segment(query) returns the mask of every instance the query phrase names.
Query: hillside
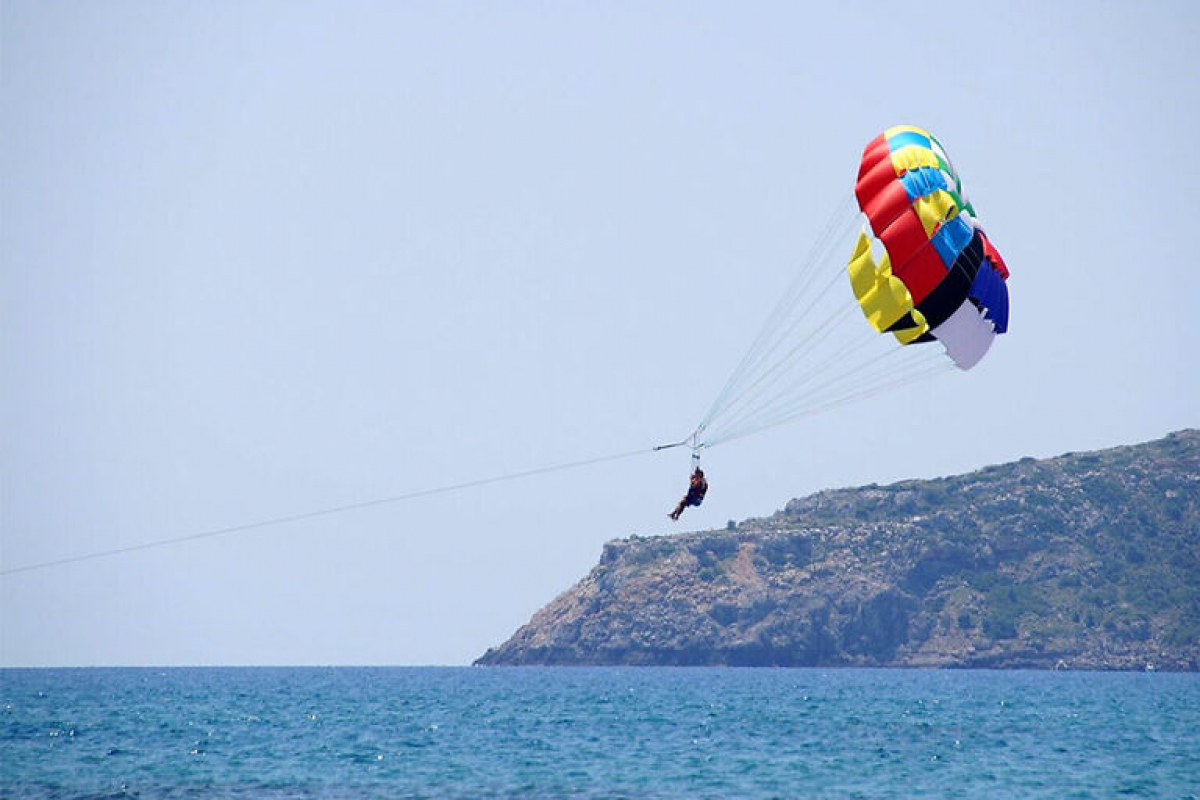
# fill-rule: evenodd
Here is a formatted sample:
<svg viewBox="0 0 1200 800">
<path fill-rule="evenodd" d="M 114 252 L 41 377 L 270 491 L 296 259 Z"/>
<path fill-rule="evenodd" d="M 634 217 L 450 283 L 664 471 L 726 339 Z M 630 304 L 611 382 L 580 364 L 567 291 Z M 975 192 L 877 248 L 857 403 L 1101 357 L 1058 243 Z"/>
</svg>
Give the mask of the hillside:
<svg viewBox="0 0 1200 800">
<path fill-rule="evenodd" d="M 605 544 L 600 562 L 586 577 L 539 612 L 508 641 L 484 654 L 476 664 L 566 664 L 959 667 L 1200 670 L 1200 431 L 1187 430 L 1150 443 L 1040 460 L 1028 459 L 950 478 L 827 491 L 789 502 L 781 512 L 719 530 L 649 538 L 635 536 Z"/>
</svg>

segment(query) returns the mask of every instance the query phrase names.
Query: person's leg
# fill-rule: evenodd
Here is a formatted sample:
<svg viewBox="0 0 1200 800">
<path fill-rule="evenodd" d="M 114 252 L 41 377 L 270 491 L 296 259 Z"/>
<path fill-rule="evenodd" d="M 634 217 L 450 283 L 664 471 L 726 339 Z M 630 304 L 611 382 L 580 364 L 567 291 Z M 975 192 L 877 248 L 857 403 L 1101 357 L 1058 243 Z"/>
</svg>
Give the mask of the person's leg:
<svg viewBox="0 0 1200 800">
<path fill-rule="evenodd" d="M 673 512 L 669 515 L 673 520 L 677 520 L 682 513 L 686 505 L 686 497 L 680 500 Z"/>
</svg>

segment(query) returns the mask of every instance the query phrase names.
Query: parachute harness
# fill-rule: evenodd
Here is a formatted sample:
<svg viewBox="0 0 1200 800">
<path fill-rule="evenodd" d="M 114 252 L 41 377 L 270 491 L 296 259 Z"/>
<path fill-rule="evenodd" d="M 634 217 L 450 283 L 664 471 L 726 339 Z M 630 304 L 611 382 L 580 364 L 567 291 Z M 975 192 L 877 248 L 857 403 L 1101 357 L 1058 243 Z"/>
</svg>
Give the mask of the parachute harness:
<svg viewBox="0 0 1200 800">
<path fill-rule="evenodd" d="M 677 442 L 673 442 L 657 446 L 653 448 L 653 452 L 671 449 L 678 447 L 689 447 L 691 451 L 691 471 L 694 472 L 699 466 L 701 457 L 700 452 L 710 446 L 709 444 L 700 442 L 698 438 L 703 429 L 703 425 L 686 438 Z"/>
</svg>

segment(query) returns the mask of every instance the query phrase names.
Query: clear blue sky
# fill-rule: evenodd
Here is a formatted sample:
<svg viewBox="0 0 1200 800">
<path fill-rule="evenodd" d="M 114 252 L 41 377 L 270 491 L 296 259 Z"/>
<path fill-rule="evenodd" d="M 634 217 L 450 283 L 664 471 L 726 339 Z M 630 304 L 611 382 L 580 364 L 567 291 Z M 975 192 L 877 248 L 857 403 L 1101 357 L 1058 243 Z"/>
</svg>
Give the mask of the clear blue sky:
<svg viewBox="0 0 1200 800">
<path fill-rule="evenodd" d="M 894 3 L 46 3 L 3 0 L 0 22 L 0 566 L 7 568 L 653 445 L 686 435 L 707 408 L 830 213 L 851 189 L 864 142 L 894 123 L 927 126 L 946 144 L 990 235 L 1011 266 L 1012 328 L 976 370 L 883 396 L 709 451 L 710 499 L 675 526 L 665 516 L 686 484 L 687 453 L 670 453 L 0 578 L 0 664 L 465 664 L 587 573 L 610 538 L 707 527 L 773 512 L 790 498 L 826 488 L 957 473 L 1008 460 L 1143 441 L 1200 423 L 1195 234 L 1200 212 L 1200 7 L 1193 3 L 967 3 L 901 14 Z"/>
</svg>

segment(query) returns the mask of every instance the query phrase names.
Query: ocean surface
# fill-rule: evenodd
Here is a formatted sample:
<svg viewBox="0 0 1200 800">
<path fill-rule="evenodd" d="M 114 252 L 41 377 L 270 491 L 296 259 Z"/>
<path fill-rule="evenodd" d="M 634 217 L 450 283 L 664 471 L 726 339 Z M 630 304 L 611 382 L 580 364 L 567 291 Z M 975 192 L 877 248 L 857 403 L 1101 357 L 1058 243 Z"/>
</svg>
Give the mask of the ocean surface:
<svg viewBox="0 0 1200 800">
<path fill-rule="evenodd" d="M 0 796 L 7 798 L 1032 798 L 1200 798 L 1200 674 L 780 669 L 493 668 L 0 669 Z"/>
</svg>

